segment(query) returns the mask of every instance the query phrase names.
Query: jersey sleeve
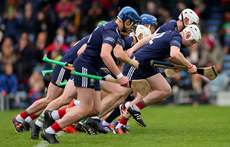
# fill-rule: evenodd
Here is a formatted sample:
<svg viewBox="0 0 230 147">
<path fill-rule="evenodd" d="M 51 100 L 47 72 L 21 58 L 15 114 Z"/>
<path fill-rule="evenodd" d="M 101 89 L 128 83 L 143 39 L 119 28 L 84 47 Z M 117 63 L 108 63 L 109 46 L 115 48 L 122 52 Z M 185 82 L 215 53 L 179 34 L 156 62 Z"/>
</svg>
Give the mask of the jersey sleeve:
<svg viewBox="0 0 230 147">
<path fill-rule="evenodd" d="M 172 46 L 175 46 L 179 48 L 181 48 L 182 40 L 181 36 L 180 35 L 176 35 L 174 36 L 173 36 L 169 43 L 171 47 Z"/>
<path fill-rule="evenodd" d="M 112 46 L 113 47 L 117 41 L 118 39 L 119 41 L 119 35 L 115 32 L 117 31 L 111 30 L 106 30 L 103 35 L 103 43 L 106 43 Z"/>
<path fill-rule="evenodd" d="M 127 50 L 133 46 L 133 37 L 131 36 L 126 38 L 125 37 L 124 44 L 124 48 L 123 46 L 124 50 Z"/>
<path fill-rule="evenodd" d="M 117 44 L 123 47 L 124 48 L 125 47 L 125 43 L 124 39 L 120 39 L 120 37 L 117 42 Z"/>
</svg>

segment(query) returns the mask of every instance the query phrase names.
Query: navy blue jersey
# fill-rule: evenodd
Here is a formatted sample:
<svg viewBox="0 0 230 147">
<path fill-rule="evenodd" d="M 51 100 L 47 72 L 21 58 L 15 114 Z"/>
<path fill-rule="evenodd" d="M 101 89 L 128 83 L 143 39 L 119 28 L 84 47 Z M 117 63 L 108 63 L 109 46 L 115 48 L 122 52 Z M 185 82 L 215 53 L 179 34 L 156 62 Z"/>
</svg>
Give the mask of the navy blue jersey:
<svg viewBox="0 0 230 147">
<path fill-rule="evenodd" d="M 80 40 L 66 53 L 60 60 L 62 62 L 73 63 L 73 62 L 77 57 L 77 53 L 80 48 L 86 43 L 87 43 L 88 39 L 89 39 L 89 35 Z"/>
<path fill-rule="evenodd" d="M 133 54 L 139 62 L 141 66 L 146 67 L 146 64 L 148 68 L 149 66 L 150 60 L 157 60 L 161 61 L 170 56 L 170 47 L 172 46 L 176 46 L 180 48 L 181 48 L 182 38 L 178 31 L 166 31 L 168 32 L 164 32 L 157 35 L 156 37 L 149 41 L 150 42 Z"/>
<path fill-rule="evenodd" d="M 86 62 L 94 66 L 95 68 L 100 69 L 103 63 L 101 57 L 100 58 L 101 48 L 103 43 L 106 43 L 112 46 L 113 48 L 116 44 L 117 40 L 121 38 L 118 26 L 115 22 L 116 21 L 111 21 L 107 23 L 106 23 L 99 27 L 94 30 L 91 34 L 89 39 L 87 43 L 87 46 L 84 52 L 80 55 L 78 60 L 81 61 Z"/>
<path fill-rule="evenodd" d="M 123 49 L 123 50 L 127 50 L 133 46 L 134 45 L 133 40 L 133 36 L 128 36 L 130 37 L 127 37 L 124 39 L 117 40 L 119 41 L 117 43 L 124 48 Z"/>
<path fill-rule="evenodd" d="M 170 30 L 174 30 L 178 31 L 177 26 L 177 21 L 176 20 L 172 20 L 168 22 L 159 27 L 154 33 L 154 34 L 159 33 L 165 32 Z"/>
</svg>

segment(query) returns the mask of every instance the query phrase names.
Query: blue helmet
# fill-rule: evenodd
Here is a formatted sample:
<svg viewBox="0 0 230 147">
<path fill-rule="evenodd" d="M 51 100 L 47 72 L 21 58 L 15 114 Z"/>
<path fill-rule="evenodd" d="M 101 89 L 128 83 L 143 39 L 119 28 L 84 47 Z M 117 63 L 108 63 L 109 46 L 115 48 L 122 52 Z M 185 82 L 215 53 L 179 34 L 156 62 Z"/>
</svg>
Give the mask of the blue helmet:
<svg viewBox="0 0 230 147">
<path fill-rule="evenodd" d="M 148 14 L 143 14 L 140 16 L 141 20 L 141 24 L 143 25 L 148 24 L 157 26 L 157 18 L 152 15 Z"/>
<path fill-rule="evenodd" d="M 140 19 L 138 13 L 132 8 L 128 6 L 127 6 L 123 8 L 122 8 L 118 15 L 117 16 L 117 17 L 119 20 L 124 22 L 125 21 L 128 19 L 130 19 L 131 23 L 131 24 L 135 24 L 139 23 Z"/>
</svg>

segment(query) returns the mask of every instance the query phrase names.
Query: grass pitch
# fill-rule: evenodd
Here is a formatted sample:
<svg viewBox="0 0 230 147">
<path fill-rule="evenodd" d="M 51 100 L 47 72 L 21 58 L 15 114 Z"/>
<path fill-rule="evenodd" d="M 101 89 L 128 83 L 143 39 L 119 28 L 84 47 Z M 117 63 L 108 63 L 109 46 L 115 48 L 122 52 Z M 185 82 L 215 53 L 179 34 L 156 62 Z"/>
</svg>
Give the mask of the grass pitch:
<svg viewBox="0 0 230 147">
<path fill-rule="evenodd" d="M 154 106 L 142 110 L 142 117 L 148 127 L 144 128 L 137 125 L 133 119 L 130 119 L 129 124 L 131 129 L 129 134 L 124 134 L 116 135 L 111 133 L 107 134 L 102 134 L 94 136 L 90 136 L 85 133 L 71 134 L 64 133 L 63 135 L 58 138 L 60 144 L 54 146 L 60 146 L 97 147 L 123 147 L 127 146 L 138 147 L 150 147 L 154 146 L 161 147 L 208 147 L 230 147 L 230 107 L 202 106 L 195 107 L 189 106 L 178 106 L 174 107 L 164 106 Z M 41 137 L 38 141 L 30 139 L 30 132 L 15 133 L 15 132 L 11 123 L 11 118 L 22 111 L 16 110 L 18 111 L 12 111 L 0 112 L 0 147 L 19 147 L 36 146 L 42 141 Z M 48 144 L 40 144 L 40 146 L 44 146 Z M 47 145 L 51 147 L 55 145 Z"/>
</svg>

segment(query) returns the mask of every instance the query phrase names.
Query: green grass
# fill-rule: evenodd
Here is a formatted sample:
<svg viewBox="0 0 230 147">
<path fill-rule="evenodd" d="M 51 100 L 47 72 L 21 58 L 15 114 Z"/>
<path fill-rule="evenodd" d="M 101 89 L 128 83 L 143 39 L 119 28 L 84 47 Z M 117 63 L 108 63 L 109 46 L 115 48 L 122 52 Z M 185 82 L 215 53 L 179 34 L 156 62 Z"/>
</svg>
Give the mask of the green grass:
<svg viewBox="0 0 230 147">
<path fill-rule="evenodd" d="M 98 147 L 123 147 L 127 146 L 138 147 L 149 147 L 153 146 L 162 147 L 191 147 L 230 147 L 230 107 L 201 106 L 198 107 L 186 106 L 168 107 L 170 106 L 158 106 L 149 108 L 143 109 L 142 113 L 142 117 L 148 127 L 144 128 L 140 127 L 131 118 L 129 122 L 131 130 L 130 129 L 130 134 L 126 134 L 116 135 L 111 133 L 107 134 L 102 134 L 95 136 L 90 136 L 85 133 L 73 134 L 69 134 L 65 133 L 57 139 L 61 142 L 58 146 Z M 41 139 L 37 141 L 30 139 L 30 132 L 16 133 L 15 132 L 10 121 L 12 117 L 21 111 L 8 111 L 6 112 L 0 112 L 0 147 L 15 146 L 35 146 L 40 143 Z M 54 146 L 53 144 L 48 146 Z"/>
</svg>

